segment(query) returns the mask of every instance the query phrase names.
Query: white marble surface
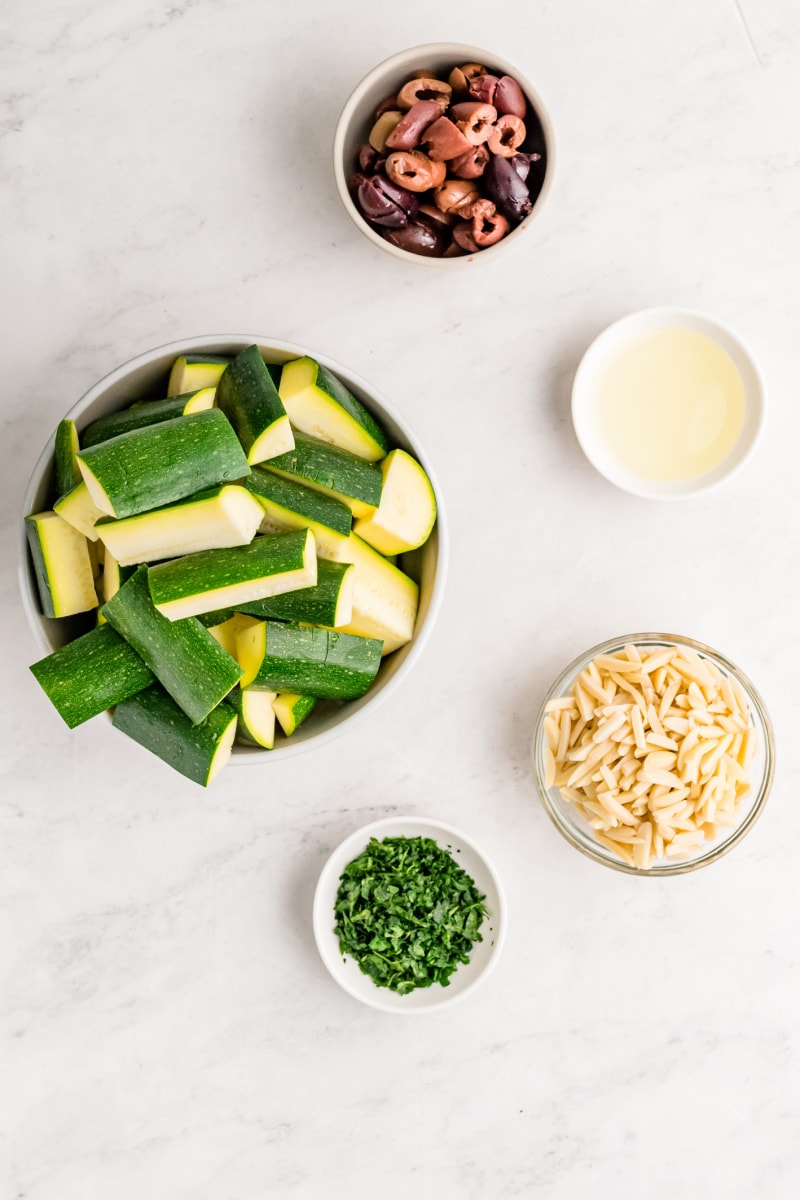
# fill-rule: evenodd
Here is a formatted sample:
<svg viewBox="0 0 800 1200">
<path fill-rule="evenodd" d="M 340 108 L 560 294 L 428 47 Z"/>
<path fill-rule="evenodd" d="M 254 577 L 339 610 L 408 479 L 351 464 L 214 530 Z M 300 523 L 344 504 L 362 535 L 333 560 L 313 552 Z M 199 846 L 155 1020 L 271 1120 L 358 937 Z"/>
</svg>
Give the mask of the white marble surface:
<svg viewBox="0 0 800 1200">
<path fill-rule="evenodd" d="M 475 0 L 407 0 L 402 6 L 214 0 L 6 0 L 0 7 L 3 352 L 2 595 L 6 652 L 0 816 L 0 1196 L 9 1200 L 312 1200 L 345 1197 L 576 1200 L 794 1198 L 800 1191 L 798 1028 L 800 920 L 797 634 L 800 501 L 797 327 L 800 316 L 800 18 L 793 0 L 567 0 L 494 9 Z M 253 332 L 303 342 L 367 375 L 405 413 L 437 464 L 452 523 L 452 566 L 443 615 L 421 664 L 393 700 L 326 751 L 256 770 L 231 769 L 205 794 L 96 722 L 69 734 L 26 673 L 36 651 L 16 593 L 17 508 L 30 467 L 58 418 L 97 377 L 139 351 L 175 338 L 209 332 Z M 723 649 L 752 675 L 774 714 L 780 759 L 774 790 L 762 822 L 733 854 L 704 873 L 661 882 L 629 879 L 584 861 L 552 829 L 531 786 L 527 741 L 541 691 L 569 657 L 600 638 L 645 627 L 689 633 Z M 548 101 L 559 137 L 560 173 L 548 210 L 517 251 L 450 276 L 393 262 L 358 237 L 336 200 L 327 154 L 335 118 L 352 84 L 377 61 L 405 45 L 450 38 L 489 46 L 517 62 Z M 336 988 L 316 956 L 309 920 L 313 883 L 330 848 L 360 824 L 392 812 L 434 814 L 483 843 L 504 876 L 510 931 L 499 969 L 475 995 L 440 1016 L 405 1021 L 366 1010 Z M 688 303 L 730 322 L 758 353 L 770 387 L 769 425 L 757 456 L 730 485 L 688 504 L 657 505 L 613 491 L 582 459 L 567 416 L 571 374 L 586 343 L 609 321 L 639 306 Z"/>
</svg>

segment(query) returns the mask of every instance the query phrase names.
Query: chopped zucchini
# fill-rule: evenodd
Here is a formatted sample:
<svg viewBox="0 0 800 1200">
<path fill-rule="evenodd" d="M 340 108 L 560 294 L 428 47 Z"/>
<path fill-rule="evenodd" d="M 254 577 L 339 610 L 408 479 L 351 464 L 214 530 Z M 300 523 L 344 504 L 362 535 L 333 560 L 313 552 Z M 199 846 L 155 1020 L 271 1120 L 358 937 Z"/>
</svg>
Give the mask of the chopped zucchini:
<svg viewBox="0 0 800 1200">
<path fill-rule="evenodd" d="M 255 344 L 238 354 L 224 371 L 217 388 L 217 404 L 231 422 L 247 455 L 248 463 L 252 465 L 275 457 L 293 449 L 294 438 L 287 414 L 271 376 Z"/>
<path fill-rule="evenodd" d="M 341 564 L 319 559 L 317 563 L 317 583 L 313 586 L 237 606 L 237 613 L 259 618 L 270 618 L 336 627 L 347 625 L 352 619 L 354 574 L 356 570 L 349 564 Z"/>
<path fill-rule="evenodd" d="M 336 377 L 309 356 L 285 363 L 281 374 L 280 395 L 293 427 L 306 434 L 339 447 L 367 461 L 375 461 L 383 458 L 389 448 L 385 433 L 365 408 Z"/>
<path fill-rule="evenodd" d="M 92 542 L 97 541 L 99 534 L 96 528 L 97 521 L 106 514 L 95 505 L 88 488 L 84 482 L 80 481 L 77 485 L 59 499 L 54 506 L 55 512 Z"/>
<path fill-rule="evenodd" d="M 316 533 L 321 526 L 344 535 L 350 534 L 352 524 L 352 512 L 346 504 L 289 478 L 283 477 L 261 467 L 254 467 L 243 485 L 257 497 L 267 517 L 283 523 L 281 527 L 310 528 Z"/>
<path fill-rule="evenodd" d="M 263 516 L 263 510 L 254 496 L 241 485 L 228 484 L 199 494 L 171 506 L 117 520 L 103 518 L 95 528 L 102 541 L 122 565 L 173 558 L 203 550 L 245 545 L 253 541 Z"/>
<path fill-rule="evenodd" d="M 212 625 L 207 624 L 207 613 L 197 618 L 225 651 L 233 658 L 237 658 L 236 638 L 241 631 L 257 623 L 257 618 L 239 613 L 230 613 L 230 610 L 226 610 L 222 620 Z"/>
<path fill-rule="evenodd" d="M 313 709 L 317 702 L 316 697 L 287 692 L 278 694 L 272 702 L 272 706 L 278 721 L 284 733 L 287 737 L 292 735 Z"/>
<path fill-rule="evenodd" d="M 155 566 L 149 572 L 150 591 L 155 605 L 164 616 L 174 620 L 240 604 L 316 584 L 317 566 L 314 536 L 309 530 L 257 537 L 247 546 L 201 552 Z"/>
<path fill-rule="evenodd" d="M 419 603 L 419 587 L 417 583 L 380 555 L 353 533 L 347 538 L 330 538 L 319 550 L 320 556 L 339 562 L 349 562 L 355 566 L 352 621 L 340 628 L 344 632 L 380 639 L 383 643 L 383 655 L 389 654 L 412 639 Z"/>
<path fill-rule="evenodd" d="M 274 748 L 276 715 L 272 705 L 276 695 L 272 692 L 254 688 L 234 688 L 227 701 L 237 713 L 238 719 L 236 741 L 260 746 L 269 749 Z"/>
<path fill-rule="evenodd" d="M 114 712 L 113 725 L 191 780 L 206 787 L 229 760 L 237 725 L 237 715 L 229 705 L 222 703 L 212 711 L 204 721 L 194 725 L 157 683 L 117 705 Z"/>
<path fill-rule="evenodd" d="M 72 728 L 149 686 L 153 680 L 152 674 L 135 650 L 108 625 L 104 624 L 61 647 L 31 667 L 31 671 L 67 725 Z"/>
<path fill-rule="evenodd" d="M 81 451 L 78 457 L 79 466 L 96 506 L 110 516 L 122 518 L 180 500 L 211 486 L 236 480 L 249 474 L 249 468 L 235 432 L 222 412 L 213 408 L 206 411 L 133 430 Z"/>
<path fill-rule="evenodd" d="M 354 564 L 353 615 L 349 623 L 340 627 L 343 631 L 378 638 L 383 641 L 383 655 L 389 654 L 409 641 L 413 635 L 419 601 L 419 585 L 356 535 L 344 536 L 303 516 L 298 512 L 261 500 L 267 506 L 260 530 L 279 530 L 306 527 L 313 531 L 320 560 Z"/>
<path fill-rule="evenodd" d="M 184 393 L 217 386 L 219 380 L 230 360 L 228 356 L 205 355 L 184 355 L 177 358 L 171 369 L 167 392 L 168 397 L 178 396 Z"/>
<path fill-rule="evenodd" d="M 357 518 L 372 515 L 380 502 L 382 475 L 379 467 L 337 447 L 304 435 L 297 435 L 293 450 L 269 461 L 266 468 L 288 478 L 298 480 L 310 487 L 345 503 Z"/>
<path fill-rule="evenodd" d="M 158 612 L 152 602 L 148 585 L 148 568 L 142 565 L 135 573 L 103 607 L 103 614 L 116 631 L 134 648 L 172 698 L 194 724 L 203 721 L 237 683 L 242 673 L 237 663 L 219 644 L 204 626 L 194 618 L 170 622 Z"/>
<path fill-rule="evenodd" d="M 417 461 L 402 449 L 394 449 L 380 463 L 383 477 L 383 485 L 379 507 L 374 514 L 355 523 L 354 532 L 383 555 L 394 555 L 415 549 L 425 542 L 433 529 L 437 511 L 435 494 L 426 473 Z"/>
<path fill-rule="evenodd" d="M 209 387 L 197 391 L 161 400 L 149 401 L 140 401 L 123 410 L 109 414 L 91 423 L 82 434 L 82 448 L 91 447 L 132 430 L 208 410 L 215 405 L 215 388 Z"/>
<path fill-rule="evenodd" d="M 101 587 L 101 594 L 104 602 L 109 600 L 118 592 L 120 588 L 135 572 L 136 566 L 121 566 L 110 551 L 106 551 L 104 560 Z M 101 612 L 100 617 L 104 620 Z M 97 544 L 102 546 L 102 542 Z"/>
<path fill-rule="evenodd" d="M 313 696 L 335 699 L 357 698 L 366 692 L 374 679 L 381 661 L 381 643 L 374 639 L 355 636 L 312 626 L 299 626 L 266 621 L 242 632 L 237 636 L 237 653 L 244 672 L 241 683 L 243 687 L 253 686 L 270 691 L 291 691 Z"/>
<path fill-rule="evenodd" d="M 64 419 L 58 425 L 55 436 L 54 451 L 54 485 L 55 499 L 62 497 L 80 482 L 81 477 L 77 462 L 77 455 L 79 448 L 79 442 L 76 424 L 70 419 Z"/>
<path fill-rule="evenodd" d="M 45 511 L 26 517 L 26 530 L 41 602 L 43 615 L 54 618 L 68 616 L 94 609 L 98 603 L 87 539 L 54 511 Z"/>
</svg>

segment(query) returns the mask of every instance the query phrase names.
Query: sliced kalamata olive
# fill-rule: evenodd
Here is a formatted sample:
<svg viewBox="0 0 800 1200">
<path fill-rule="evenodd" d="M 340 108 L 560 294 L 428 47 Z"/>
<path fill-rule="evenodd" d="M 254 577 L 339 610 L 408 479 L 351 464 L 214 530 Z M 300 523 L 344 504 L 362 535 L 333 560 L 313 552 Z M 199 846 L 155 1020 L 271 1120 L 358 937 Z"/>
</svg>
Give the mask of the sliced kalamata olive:
<svg viewBox="0 0 800 1200">
<path fill-rule="evenodd" d="M 449 171 L 454 177 L 464 180 L 476 179 L 482 175 L 490 158 L 489 149 L 484 145 L 472 146 L 470 151 L 449 162 L 448 167 Z"/>
<path fill-rule="evenodd" d="M 386 97 L 378 106 L 375 111 L 375 118 L 381 116 L 384 112 L 398 109 L 397 95 L 393 93 L 393 95 Z"/>
<path fill-rule="evenodd" d="M 512 159 L 492 155 L 482 177 L 484 193 L 497 205 L 497 210 L 513 224 L 517 224 L 532 211 L 532 203 L 527 185 L 514 168 Z"/>
<path fill-rule="evenodd" d="M 505 75 L 500 78 L 495 89 L 493 103 L 500 115 L 511 114 L 524 120 L 527 110 L 525 96 L 518 82 L 512 77 Z"/>
<path fill-rule="evenodd" d="M 360 171 L 366 174 L 374 174 L 380 169 L 385 161 L 385 155 L 383 155 L 368 143 L 364 143 L 359 147 L 358 156 L 358 163 Z"/>
<path fill-rule="evenodd" d="M 402 228 L 388 230 L 381 235 L 393 245 L 408 252 L 430 257 L 441 257 L 449 241 L 448 232 L 444 226 L 433 221 L 422 214 L 411 220 Z"/>
<path fill-rule="evenodd" d="M 441 109 L 439 104 L 432 100 L 419 100 L 403 116 L 386 140 L 387 147 L 392 150 L 412 150 L 418 146 L 426 129 L 441 116 Z"/>
<path fill-rule="evenodd" d="M 462 221 L 453 229 L 453 239 L 466 253 L 476 253 L 480 248 L 475 241 L 473 236 L 472 225 L 471 221 Z"/>
<path fill-rule="evenodd" d="M 381 175 L 362 178 L 357 187 L 356 202 L 361 212 L 369 221 L 381 226 L 396 229 L 405 227 L 410 217 L 416 214 L 419 202 L 415 195 Z"/>
<path fill-rule="evenodd" d="M 432 160 L 442 162 L 460 156 L 470 150 L 470 143 L 454 123 L 445 116 L 441 116 L 425 130 L 421 143 Z"/>
<path fill-rule="evenodd" d="M 493 104 L 495 92 L 499 81 L 498 77 L 487 73 L 473 77 L 469 82 L 469 94 L 473 99 L 484 103 Z"/>
<path fill-rule="evenodd" d="M 517 151 L 517 154 L 508 160 L 521 180 L 527 180 L 531 165 L 532 160 L 538 158 L 538 155 L 530 155 L 524 152 Z"/>
</svg>

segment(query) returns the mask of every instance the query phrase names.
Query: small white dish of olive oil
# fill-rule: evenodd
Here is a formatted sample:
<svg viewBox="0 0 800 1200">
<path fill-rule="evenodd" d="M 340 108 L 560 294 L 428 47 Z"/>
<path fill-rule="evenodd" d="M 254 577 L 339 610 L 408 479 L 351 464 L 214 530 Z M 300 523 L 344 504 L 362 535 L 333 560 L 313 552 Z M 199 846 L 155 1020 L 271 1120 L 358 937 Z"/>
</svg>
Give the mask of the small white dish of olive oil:
<svg viewBox="0 0 800 1200">
<path fill-rule="evenodd" d="M 757 440 L 764 421 L 765 393 L 762 375 L 750 352 L 731 330 L 705 315 L 681 308 L 656 308 L 633 313 L 610 326 L 593 342 L 581 360 L 572 388 L 572 420 L 581 448 L 597 470 L 618 487 L 646 498 L 667 499 L 697 494 L 719 484 L 746 460 Z"/>
</svg>

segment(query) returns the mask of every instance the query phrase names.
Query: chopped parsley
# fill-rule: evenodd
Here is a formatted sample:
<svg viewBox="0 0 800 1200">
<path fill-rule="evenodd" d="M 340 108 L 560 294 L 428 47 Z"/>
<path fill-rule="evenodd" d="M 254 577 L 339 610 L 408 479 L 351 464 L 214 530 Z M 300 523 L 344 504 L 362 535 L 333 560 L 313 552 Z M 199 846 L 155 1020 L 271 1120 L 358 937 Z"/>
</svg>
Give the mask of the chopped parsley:
<svg viewBox="0 0 800 1200">
<path fill-rule="evenodd" d="M 401 995 L 436 983 L 446 987 L 459 964 L 467 964 L 473 944 L 483 940 L 479 930 L 486 912 L 484 900 L 473 879 L 431 838 L 398 836 L 378 840 L 373 837 L 364 851 L 345 868 L 340 880 L 334 911 L 337 922 L 334 929 L 343 955 L 349 954 L 378 987 L 386 987 Z"/>
</svg>

